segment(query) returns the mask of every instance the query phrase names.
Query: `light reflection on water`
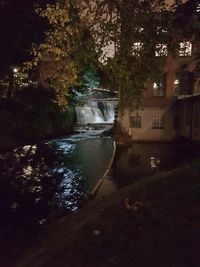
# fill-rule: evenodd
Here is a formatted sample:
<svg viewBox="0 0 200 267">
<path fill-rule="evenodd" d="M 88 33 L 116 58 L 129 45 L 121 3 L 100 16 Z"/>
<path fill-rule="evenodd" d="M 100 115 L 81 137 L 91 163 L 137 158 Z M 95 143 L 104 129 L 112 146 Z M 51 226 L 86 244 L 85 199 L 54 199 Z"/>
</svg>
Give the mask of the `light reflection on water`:
<svg viewBox="0 0 200 267">
<path fill-rule="evenodd" d="M 159 143 L 135 143 L 131 146 L 127 147 L 118 147 L 116 153 L 113 169 L 113 175 L 112 180 L 116 187 L 120 188 L 146 176 L 157 172 L 169 170 L 176 168 L 181 165 L 186 164 L 200 158 L 200 151 L 199 146 L 193 145 L 189 143 L 179 143 L 175 144 Z"/>
<path fill-rule="evenodd" d="M 63 176 L 63 180 L 60 183 L 57 189 L 57 191 L 54 197 L 54 201 L 56 202 L 56 207 L 60 209 L 59 210 L 60 212 L 67 209 L 72 211 L 76 211 L 77 210 L 79 206 L 78 199 L 83 199 L 86 194 L 83 189 L 81 191 L 79 187 L 83 179 L 80 171 L 77 167 L 77 171 L 76 173 L 68 169 L 67 171 L 67 168 Z M 84 187 L 84 183 L 83 185 L 82 189 Z"/>
<path fill-rule="evenodd" d="M 34 227 L 45 223 L 47 219 L 75 211 L 86 202 L 87 195 L 96 182 L 103 174 L 112 155 L 113 145 L 112 139 L 107 137 L 102 138 L 98 136 L 83 133 L 42 143 L 17 148 L 12 151 L 0 155 L 0 215 L 2 219 L 0 223 L 1 228 L 9 224 L 15 224 L 22 228 L 27 228 Z"/>
</svg>

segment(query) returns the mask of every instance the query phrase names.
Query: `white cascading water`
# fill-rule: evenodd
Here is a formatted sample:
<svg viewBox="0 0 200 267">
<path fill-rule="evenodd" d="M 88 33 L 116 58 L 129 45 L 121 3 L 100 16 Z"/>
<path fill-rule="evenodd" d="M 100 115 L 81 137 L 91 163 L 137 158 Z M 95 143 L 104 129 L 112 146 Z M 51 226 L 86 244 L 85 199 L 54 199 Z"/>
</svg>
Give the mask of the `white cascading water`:
<svg viewBox="0 0 200 267">
<path fill-rule="evenodd" d="M 86 105 L 82 107 L 78 106 L 76 107 L 77 121 L 78 124 L 84 124 L 82 125 L 89 124 L 108 123 L 112 123 L 114 122 L 115 112 L 115 108 L 117 103 L 116 100 L 109 100 L 109 101 L 98 99 L 100 100 L 89 100 L 87 104 L 88 105 Z"/>
<path fill-rule="evenodd" d="M 104 107 L 104 117 L 106 121 L 106 122 L 111 123 L 115 122 L 114 121 L 115 116 L 116 100 L 115 102 L 109 101 L 106 102 L 106 101 L 101 102 L 103 103 Z"/>
</svg>

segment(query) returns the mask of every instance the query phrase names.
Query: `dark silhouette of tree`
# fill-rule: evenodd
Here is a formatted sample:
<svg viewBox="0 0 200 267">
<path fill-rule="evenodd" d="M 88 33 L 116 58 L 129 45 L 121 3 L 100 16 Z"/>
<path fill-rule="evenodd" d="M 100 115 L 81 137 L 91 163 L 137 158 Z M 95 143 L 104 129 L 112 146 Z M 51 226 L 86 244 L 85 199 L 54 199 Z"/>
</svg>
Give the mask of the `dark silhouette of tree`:
<svg viewBox="0 0 200 267">
<path fill-rule="evenodd" d="M 42 41 L 44 36 L 44 31 L 48 29 L 47 21 L 39 17 L 35 14 L 35 10 L 34 5 L 41 1 L 35 0 L 17 0 L 7 0 L 5 1 L 0 1 L 0 59 L 1 57 L 0 66 L 0 73 L 8 73 L 9 69 L 13 66 L 19 65 L 26 60 L 30 58 L 30 51 L 32 43 L 38 43 Z M 44 7 L 46 3 L 54 1 L 48 0 L 42 1 Z"/>
</svg>

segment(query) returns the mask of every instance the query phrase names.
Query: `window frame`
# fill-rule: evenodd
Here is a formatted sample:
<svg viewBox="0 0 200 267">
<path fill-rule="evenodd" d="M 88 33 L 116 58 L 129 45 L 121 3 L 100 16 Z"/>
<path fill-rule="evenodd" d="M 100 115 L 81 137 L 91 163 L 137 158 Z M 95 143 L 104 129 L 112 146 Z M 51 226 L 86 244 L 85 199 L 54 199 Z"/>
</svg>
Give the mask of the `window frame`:
<svg viewBox="0 0 200 267">
<path fill-rule="evenodd" d="M 130 116 L 130 128 L 139 128 L 137 129 L 141 128 L 141 116 L 137 115 L 134 115 Z"/>
<path fill-rule="evenodd" d="M 153 116 L 152 119 L 152 129 L 165 129 L 165 116 L 161 116 L 163 115 L 159 116 Z"/>
<path fill-rule="evenodd" d="M 193 47 L 192 42 L 188 41 L 182 41 L 180 42 L 179 43 L 179 49 L 178 54 L 180 58 L 187 57 L 191 57 L 193 52 Z"/>
<path fill-rule="evenodd" d="M 168 48 L 167 44 L 163 43 L 158 43 L 155 48 L 155 57 L 167 57 L 168 55 Z"/>
<path fill-rule="evenodd" d="M 173 87 L 174 85 L 174 95 L 178 96 L 185 95 L 191 95 L 193 94 L 194 86 L 194 74 L 193 72 L 180 70 L 181 71 L 179 71 L 175 73 Z"/>
<path fill-rule="evenodd" d="M 166 89 L 166 73 L 164 73 L 161 75 L 162 76 L 158 78 L 156 82 L 154 79 L 152 86 L 152 97 L 165 97 Z M 156 87 L 157 84 L 157 89 Z"/>
<path fill-rule="evenodd" d="M 134 42 L 132 48 L 132 55 L 134 56 L 138 56 L 141 52 L 142 48 L 143 50 L 144 43 L 139 41 L 138 42 Z"/>
</svg>

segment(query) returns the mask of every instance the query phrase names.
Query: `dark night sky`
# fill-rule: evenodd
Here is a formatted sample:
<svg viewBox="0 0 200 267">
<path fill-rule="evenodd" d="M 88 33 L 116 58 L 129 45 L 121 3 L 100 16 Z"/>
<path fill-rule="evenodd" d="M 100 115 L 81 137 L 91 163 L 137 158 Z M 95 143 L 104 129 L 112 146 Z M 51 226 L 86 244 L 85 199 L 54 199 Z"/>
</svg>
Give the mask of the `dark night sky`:
<svg viewBox="0 0 200 267">
<path fill-rule="evenodd" d="M 38 18 L 34 13 L 34 4 L 37 3 L 45 5 L 46 3 L 53 2 L 52 0 L 1 0 L 0 3 L 0 72 L 7 71 L 9 67 L 14 65 L 18 65 L 29 57 L 29 51 L 32 42 L 37 42 L 42 39 L 44 30 L 47 29 L 47 23 L 43 20 Z"/>
</svg>

